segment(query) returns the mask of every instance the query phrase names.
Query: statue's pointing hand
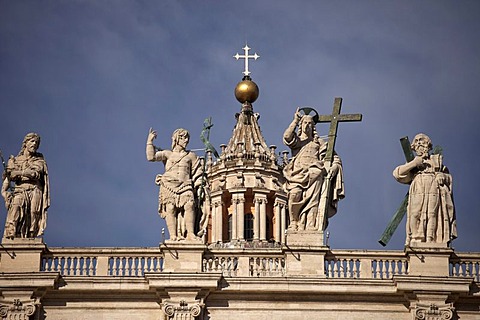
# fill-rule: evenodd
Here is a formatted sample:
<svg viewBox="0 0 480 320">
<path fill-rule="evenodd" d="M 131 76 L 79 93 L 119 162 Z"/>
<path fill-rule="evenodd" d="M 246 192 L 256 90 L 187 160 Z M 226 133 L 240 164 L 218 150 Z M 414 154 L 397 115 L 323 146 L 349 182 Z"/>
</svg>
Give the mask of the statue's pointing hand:
<svg viewBox="0 0 480 320">
<path fill-rule="evenodd" d="M 149 132 L 147 139 L 147 143 L 153 143 L 153 140 L 157 138 L 157 132 L 151 128 L 150 127 Z"/>
<path fill-rule="evenodd" d="M 299 108 L 298 106 L 294 116 L 294 122 L 295 120 L 297 124 L 303 116 L 300 111 Z"/>
</svg>

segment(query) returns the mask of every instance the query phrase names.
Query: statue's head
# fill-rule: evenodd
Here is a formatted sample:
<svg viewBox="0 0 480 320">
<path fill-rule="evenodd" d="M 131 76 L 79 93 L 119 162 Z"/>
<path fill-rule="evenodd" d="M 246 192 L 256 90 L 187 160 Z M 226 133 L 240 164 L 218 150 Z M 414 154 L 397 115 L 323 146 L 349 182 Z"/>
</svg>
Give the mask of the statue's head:
<svg viewBox="0 0 480 320">
<path fill-rule="evenodd" d="M 182 146 L 183 148 L 184 149 L 185 149 L 189 141 L 190 136 L 188 131 L 186 129 L 180 128 L 174 131 L 172 135 L 172 150 L 178 145 Z"/>
<path fill-rule="evenodd" d="M 29 133 L 24 137 L 20 153 L 21 155 L 26 150 L 24 149 L 29 149 L 30 152 L 36 152 L 40 144 L 40 136 L 36 133 L 31 132 L 33 133 Z"/>
<path fill-rule="evenodd" d="M 432 149 L 432 141 L 426 134 L 420 133 L 414 137 L 412 144 L 411 142 L 411 149 L 419 156 L 423 156 L 421 155 L 428 154 Z"/>
<path fill-rule="evenodd" d="M 313 137 L 317 136 L 316 127 L 315 128 L 315 123 L 312 116 L 308 115 L 303 115 L 299 122 L 299 129 L 298 134 L 299 136 L 303 134 L 304 132 L 308 137 Z"/>
</svg>

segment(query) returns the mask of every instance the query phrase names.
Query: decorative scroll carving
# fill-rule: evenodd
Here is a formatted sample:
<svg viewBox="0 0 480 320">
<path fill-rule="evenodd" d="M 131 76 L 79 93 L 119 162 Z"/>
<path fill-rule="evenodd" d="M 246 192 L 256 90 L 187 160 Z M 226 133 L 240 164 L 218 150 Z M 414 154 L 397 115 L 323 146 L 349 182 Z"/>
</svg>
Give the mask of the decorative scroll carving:
<svg viewBox="0 0 480 320">
<path fill-rule="evenodd" d="M 454 310 L 455 310 L 452 303 L 440 307 L 434 304 L 416 304 L 414 308 L 414 320 L 449 320 L 453 318 Z"/>
<path fill-rule="evenodd" d="M 184 300 L 177 303 L 170 301 L 165 301 L 162 305 L 162 309 L 168 320 L 193 320 L 201 314 L 203 310 L 204 304 L 199 301 L 192 303 L 188 303 Z"/>
<path fill-rule="evenodd" d="M 37 303 L 33 300 L 29 302 L 23 302 L 19 299 L 14 299 L 12 303 L 6 304 L 0 304 L 0 318 L 8 320 L 29 320 L 31 316 L 36 312 Z"/>
</svg>

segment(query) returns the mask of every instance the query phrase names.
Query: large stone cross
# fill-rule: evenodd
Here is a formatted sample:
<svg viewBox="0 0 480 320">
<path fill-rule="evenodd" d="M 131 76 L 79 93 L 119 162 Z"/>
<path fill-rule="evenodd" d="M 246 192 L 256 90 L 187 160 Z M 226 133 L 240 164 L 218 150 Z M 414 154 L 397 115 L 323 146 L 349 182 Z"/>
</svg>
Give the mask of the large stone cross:
<svg viewBox="0 0 480 320">
<path fill-rule="evenodd" d="M 334 148 L 336 140 L 338 125 L 339 122 L 345 122 L 362 121 L 362 114 L 340 114 L 342 103 L 342 98 L 336 96 L 334 103 L 332 114 L 328 115 L 319 115 L 318 122 L 330 122 L 330 127 L 328 135 L 328 143 L 327 152 L 324 161 L 333 162 L 333 156 Z"/>
<path fill-rule="evenodd" d="M 248 47 L 248 45 L 245 45 L 244 49 L 243 47 L 245 54 L 243 55 L 239 55 L 238 53 L 234 56 L 233 57 L 237 60 L 241 59 L 239 58 L 244 58 L 245 60 L 245 71 L 242 73 L 246 76 L 249 76 L 250 72 L 251 73 L 248 68 L 248 59 L 252 59 L 257 60 L 260 56 L 256 53 L 253 55 L 249 55 L 248 53 L 251 48 Z"/>
</svg>

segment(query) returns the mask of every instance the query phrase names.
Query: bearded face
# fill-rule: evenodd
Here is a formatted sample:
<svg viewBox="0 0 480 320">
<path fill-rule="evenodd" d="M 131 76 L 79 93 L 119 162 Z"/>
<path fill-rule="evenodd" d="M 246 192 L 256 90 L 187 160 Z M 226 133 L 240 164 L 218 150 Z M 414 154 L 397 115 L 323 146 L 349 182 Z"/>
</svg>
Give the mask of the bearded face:
<svg viewBox="0 0 480 320">
<path fill-rule="evenodd" d="M 431 140 L 429 137 L 424 134 L 420 134 L 416 135 L 411 146 L 413 151 L 415 151 L 416 154 L 421 157 L 427 156 L 432 147 Z"/>
</svg>

